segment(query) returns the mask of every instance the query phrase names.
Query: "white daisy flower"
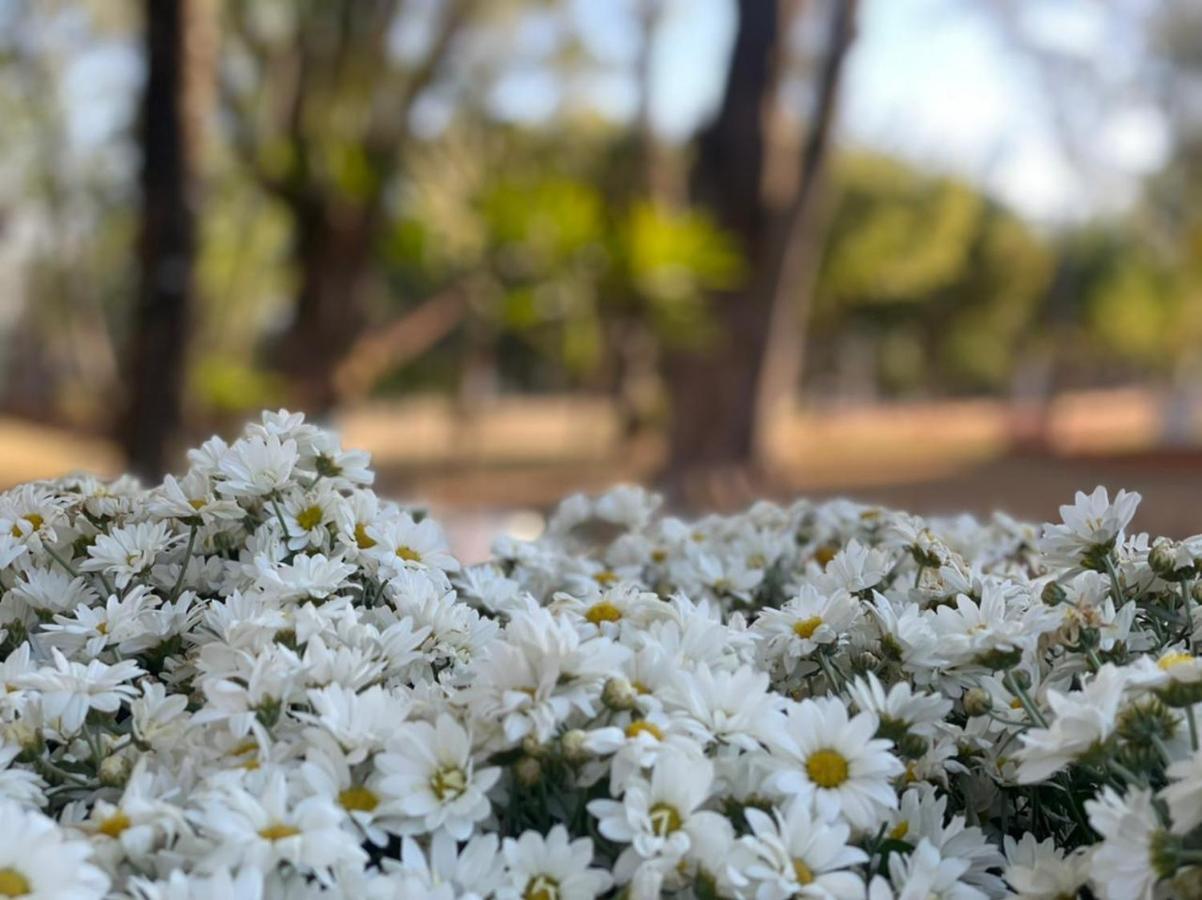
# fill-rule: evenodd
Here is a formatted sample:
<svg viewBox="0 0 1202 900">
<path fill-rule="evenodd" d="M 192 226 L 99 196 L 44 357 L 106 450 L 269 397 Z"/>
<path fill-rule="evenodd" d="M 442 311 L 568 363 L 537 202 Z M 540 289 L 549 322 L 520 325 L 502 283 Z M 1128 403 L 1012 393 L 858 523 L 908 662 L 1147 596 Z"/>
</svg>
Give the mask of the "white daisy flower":
<svg viewBox="0 0 1202 900">
<path fill-rule="evenodd" d="M 942 857 L 939 852 L 929 841 L 922 840 L 910 854 L 893 853 L 888 858 L 889 882 L 879 877 L 873 879 L 868 892 L 868 900 L 929 900 L 934 897 L 940 900 L 989 900 L 989 895 L 979 889 L 961 881 L 960 876 L 969 868 L 966 861 Z"/>
<path fill-rule="evenodd" d="M 1106 785 L 1096 799 L 1086 801 L 1085 808 L 1091 826 L 1104 838 L 1091 857 L 1090 870 L 1094 891 L 1104 900 L 1151 900 L 1157 880 L 1172 874 L 1175 864 L 1169 863 L 1167 868 L 1158 854 L 1158 845 L 1164 832 L 1156 816 L 1151 793 L 1145 789 L 1132 789 L 1123 797 Z"/>
<path fill-rule="evenodd" d="M 1004 878 L 1016 895 L 1024 900 L 1060 900 L 1065 897 L 1075 897 L 1089 880 L 1089 855 L 1082 850 L 1067 854 L 1056 847 L 1054 838 L 1038 841 L 1033 834 L 1027 833 L 1017 840 L 1007 834 L 1003 839 L 1007 865 L 1004 872 Z"/>
<path fill-rule="evenodd" d="M 297 464 L 299 457 L 296 441 L 290 438 L 283 441 L 275 433 L 264 436 L 248 436 L 237 441 L 222 454 L 218 463 L 217 492 L 236 499 L 266 497 L 288 486 Z"/>
<path fill-rule="evenodd" d="M 762 647 L 770 659 L 782 659 L 790 669 L 795 662 L 810 656 L 821 647 L 833 648 L 840 640 L 844 640 L 861 615 L 860 602 L 844 589 L 838 589 L 828 595 L 822 595 L 813 585 L 803 585 L 798 594 L 777 609 L 765 608 L 752 624 L 752 633 L 760 637 Z"/>
<path fill-rule="evenodd" d="M 1066 694 L 1050 689 L 1046 692 L 1046 699 L 1054 717 L 1047 728 L 1032 728 L 1020 736 L 1023 745 L 1017 755 L 1020 761 L 1017 777 L 1020 783 L 1028 784 L 1043 781 L 1106 740 L 1114 731 L 1129 676 L 1127 671 L 1106 663 L 1081 690 Z"/>
<path fill-rule="evenodd" d="M 211 874 L 186 874 L 180 869 L 174 869 L 166 879 L 155 881 L 137 876 L 131 879 L 130 886 L 133 896 L 139 900 L 264 900 L 265 882 L 265 872 L 253 867 L 244 867 L 234 874 L 222 866 Z"/>
<path fill-rule="evenodd" d="M 91 709 L 106 713 L 114 713 L 137 694 L 136 688 L 126 682 L 143 674 L 143 670 L 132 660 L 124 660 L 111 666 L 94 659 L 85 664 L 68 660 L 56 647 L 52 651 L 53 666 L 40 668 L 21 677 L 20 685 L 38 692 L 43 714 L 47 720 L 56 723 L 62 734 L 71 735 L 78 732 Z"/>
<path fill-rule="evenodd" d="M 845 823 L 825 823 L 805 798 L 796 798 L 783 813 L 776 808 L 771 815 L 749 806 L 744 812 L 752 833 L 739 839 L 738 850 L 731 865 L 754 884 L 746 890 L 746 896 L 759 900 L 789 900 L 793 898 L 817 898 L 821 900 L 855 900 L 864 896 L 864 884 L 861 876 L 848 868 L 867 862 L 868 856 L 862 849 L 849 845 L 850 829 Z"/>
<path fill-rule="evenodd" d="M 90 862 L 92 850 L 88 842 L 71 838 L 49 818 L 36 811 L 24 809 L 12 800 L 0 797 L 0 892 L 0 896 L 28 898 L 32 900 L 99 900 L 107 894 L 110 882 L 104 872 Z"/>
<path fill-rule="evenodd" d="M 1112 503 L 1105 487 L 1099 485 L 1090 496 L 1078 491 L 1075 496 L 1075 503 L 1060 506 L 1062 525 L 1046 525 L 1038 545 L 1048 566 L 1062 565 L 1099 570 L 1104 568 L 1103 560 L 1123 538 L 1141 500 L 1141 494 L 1119 490 Z"/>
<path fill-rule="evenodd" d="M 933 736 L 937 724 L 942 723 L 953 708 L 953 701 L 945 696 L 914 689 L 910 682 L 902 681 L 893 684 L 887 691 L 874 673 L 869 672 L 865 676 L 855 677 L 848 686 L 848 696 L 861 712 L 872 712 L 879 720 L 879 731 L 897 741 L 893 735 L 913 734 L 928 738 Z"/>
<path fill-rule="evenodd" d="M 433 726 L 425 722 L 405 723 L 397 727 L 391 741 L 391 751 L 376 756 L 375 764 L 382 777 L 378 783 L 388 811 L 394 811 L 403 817 L 402 833 L 431 832 L 443 829 L 460 841 L 468 839 L 477 823 L 490 814 L 491 806 L 486 795 L 500 776 L 500 770 L 494 767 L 476 768 L 472 756 L 471 740 L 467 731 L 449 715 L 439 715 Z"/>
<path fill-rule="evenodd" d="M 506 838 L 501 846 L 505 864 L 505 884 L 496 891 L 497 900 L 593 900 L 612 886 L 612 876 L 602 869 L 590 867 L 593 857 L 592 841 L 587 837 L 571 840 L 563 825 L 555 825 L 545 837 L 533 831 L 526 831 L 517 838 Z"/>
<path fill-rule="evenodd" d="M 416 522 L 409 513 L 402 513 L 397 519 L 377 523 L 367 527 L 366 534 L 374 542 L 366 551 L 367 555 L 379 562 L 382 572 L 395 574 L 407 568 L 430 569 L 452 572 L 459 570 L 459 562 L 450 554 L 446 539 L 439 525 L 428 517 Z"/>
<path fill-rule="evenodd" d="M 865 594 L 878 588 L 895 564 L 888 554 L 876 548 L 864 545 L 853 537 L 826 565 L 822 581 L 830 586 L 831 591 L 841 589 L 853 594 Z"/>
<path fill-rule="evenodd" d="M 709 797 L 713 782 L 713 766 L 708 760 L 669 750 L 661 754 L 652 772 L 650 781 L 635 779 L 628 786 L 620 802 L 602 799 L 589 802 L 588 810 L 598 821 L 597 830 L 609 840 L 628 845 L 615 864 L 614 873 L 618 884 L 626 884 L 645 863 L 664 872 L 674 868 L 691 849 L 698 833 L 729 830 L 731 826 L 720 814 L 700 809 Z"/>
<path fill-rule="evenodd" d="M 193 818 L 198 830 L 213 841 L 212 850 L 203 863 L 212 869 L 248 865 L 269 871 L 280 863 L 288 863 L 302 873 L 315 875 L 322 883 L 330 883 L 334 867 L 345 864 L 364 864 L 366 857 L 357 840 L 341 828 L 345 813 L 327 797 L 311 795 L 294 802 L 290 796 L 284 772 L 272 770 L 263 781 L 260 789 L 253 791 L 235 782 L 221 782 L 203 796 Z"/>
<path fill-rule="evenodd" d="M 113 576 L 115 586 L 122 590 L 136 577 L 146 576 L 158 557 L 178 542 L 179 537 L 170 535 L 168 524 L 164 522 L 145 522 L 116 528 L 105 534 L 99 534 L 87 550 L 88 558 L 78 566 L 82 571 L 106 573 Z"/>
<path fill-rule="evenodd" d="M 873 713 L 862 712 L 850 718 L 842 701 L 830 697 L 817 700 L 807 699 L 788 708 L 784 730 L 784 742 L 773 752 L 779 769 L 772 782 L 776 790 L 788 794 L 812 795 L 817 811 L 826 819 L 841 815 L 856 828 L 870 829 L 886 810 L 897 808 L 898 799 L 889 781 L 903 771 L 902 763 L 890 751 L 891 741 L 875 738 L 879 722 Z"/>
<path fill-rule="evenodd" d="M 1195 752 L 1188 757 L 1172 762 L 1165 771 L 1170 783 L 1161 790 L 1159 796 L 1167 804 L 1174 833 L 1184 835 L 1193 830 L 1197 825 L 1202 824 L 1202 752 Z"/>
</svg>

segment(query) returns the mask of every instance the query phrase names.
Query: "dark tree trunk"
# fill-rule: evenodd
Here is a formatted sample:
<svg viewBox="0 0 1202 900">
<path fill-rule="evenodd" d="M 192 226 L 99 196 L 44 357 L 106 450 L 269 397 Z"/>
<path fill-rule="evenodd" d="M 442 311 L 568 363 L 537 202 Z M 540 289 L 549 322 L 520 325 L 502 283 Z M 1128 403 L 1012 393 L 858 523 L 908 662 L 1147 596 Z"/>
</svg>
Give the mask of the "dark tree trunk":
<svg viewBox="0 0 1202 900">
<path fill-rule="evenodd" d="M 665 361 L 666 384 L 671 405 L 668 470 L 669 486 L 679 491 L 700 475 L 748 464 L 752 455 L 756 389 L 771 316 L 771 295 L 756 272 L 757 255 L 767 231 L 767 213 L 762 196 L 768 107 L 773 101 L 782 36 L 781 13 L 777 0 L 739 0 L 738 28 L 724 94 L 717 116 L 699 137 L 693 180 L 693 195 L 737 241 L 750 270 L 744 288 L 713 297 L 718 336 L 704 350 L 673 352 Z"/>
<path fill-rule="evenodd" d="M 147 73 L 140 118 L 142 216 L 139 243 L 140 282 L 127 361 L 128 397 L 120 435 L 131 469 L 140 476 L 156 479 L 163 471 L 170 442 L 180 426 L 190 308 L 192 304 L 195 242 L 194 187 L 186 101 L 187 47 L 189 4 L 186 0 L 144 0 Z"/>
<path fill-rule="evenodd" d="M 858 0 L 839 0 L 832 5 L 825 46 L 816 75 L 814 108 L 801 149 L 798 180 L 790 203 L 780 217 L 768 242 L 765 269 L 773 279 L 773 309 L 758 388 L 754 448 L 758 457 L 764 458 L 765 427 L 772 415 L 792 401 L 801 379 L 806 328 L 806 315 L 815 278 L 816 265 L 826 224 L 821 195 L 843 68 L 855 33 Z"/>
<path fill-rule="evenodd" d="M 748 475 L 755 475 L 763 416 L 771 409 L 764 391 L 779 391 L 785 382 L 795 380 L 796 361 L 787 357 L 799 353 L 796 305 L 812 264 L 805 249 L 812 244 L 811 214 L 829 141 L 839 77 L 854 28 L 856 0 L 834 0 L 826 50 L 816 77 L 814 110 L 795 170 L 791 192 L 787 197 L 770 196 L 765 179 L 780 58 L 789 23 L 785 0 L 739 0 L 739 25 L 722 104 L 713 123 L 700 136 L 693 182 L 694 196 L 739 243 L 749 270 L 741 289 L 713 297 L 718 337 L 702 350 L 671 354 L 664 369 L 672 413 L 667 464 L 668 488 L 702 502 L 720 501 L 727 486 L 737 492 Z"/>
<path fill-rule="evenodd" d="M 300 196 L 293 212 L 296 231 L 295 256 L 300 283 L 293 323 L 278 345 L 277 369 L 287 377 L 293 403 L 313 415 L 326 414 L 338 399 L 334 373 L 364 329 L 365 318 L 364 297 L 371 274 L 374 229 L 373 210 L 341 203 L 336 198 L 320 191 Z"/>
</svg>

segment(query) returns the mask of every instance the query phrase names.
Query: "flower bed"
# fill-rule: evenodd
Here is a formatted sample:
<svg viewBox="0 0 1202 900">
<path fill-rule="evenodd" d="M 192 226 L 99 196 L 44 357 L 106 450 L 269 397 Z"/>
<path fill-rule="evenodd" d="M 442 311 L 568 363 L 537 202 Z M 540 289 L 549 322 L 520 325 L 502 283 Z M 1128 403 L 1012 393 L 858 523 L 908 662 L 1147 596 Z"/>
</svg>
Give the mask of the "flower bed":
<svg viewBox="0 0 1202 900">
<path fill-rule="evenodd" d="M 367 458 L 293 414 L 267 414 L 230 446 L 215 438 L 190 454 L 190 471 L 151 489 L 78 477 L 22 486 L 0 496 L 0 687 L 0 897 L 260 898 L 313 896 L 581 900 L 598 896 L 732 898 L 1070 897 L 1087 883 L 1097 896 L 1122 900 L 1198 890 L 1202 872 L 1202 763 L 1193 708 L 1202 696 L 1193 595 L 1202 539 L 1173 542 L 1126 534 L 1140 497 L 1099 490 L 1062 509 L 1063 523 L 1036 528 L 1006 518 L 929 520 L 847 502 L 756 505 L 740 515 L 686 521 L 658 514 L 658 498 L 636 487 L 564 500 L 537 542 L 496 541 L 494 562 L 462 569 L 434 521 L 375 496 Z"/>
</svg>

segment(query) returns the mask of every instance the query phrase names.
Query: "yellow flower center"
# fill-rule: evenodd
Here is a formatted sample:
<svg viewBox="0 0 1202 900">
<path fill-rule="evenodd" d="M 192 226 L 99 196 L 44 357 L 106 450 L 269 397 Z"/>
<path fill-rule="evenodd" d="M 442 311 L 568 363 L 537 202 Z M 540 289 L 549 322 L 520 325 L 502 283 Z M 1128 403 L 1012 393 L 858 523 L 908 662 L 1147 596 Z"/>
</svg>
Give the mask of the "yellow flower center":
<svg viewBox="0 0 1202 900">
<path fill-rule="evenodd" d="M 101 635 L 107 635 L 109 630 L 107 622 L 101 621 L 96 624 L 96 631 Z"/>
<path fill-rule="evenodd" d="M 364 786 L 356 785 L 341 791 L 338 796 L 339 803 L 346 811 L 354 811 L 371 812 L 379 805 L 379 797 L 372 791 Z"/>
<path fill-rule="evenodd" d="M 20 518 L 22 518 L 30 524 L 30 531 L 36 531 L 41 528 L 44 522 L 44 518 L 38 513 L 30 513 Z M 18 538 L 22 537 L 22 531 L 19 525 L 15 522 L 10 532 L 14 538 Z"/>
<path fill-rule="evenodd" d="M 421 562 L 421 555 L 417 551 L 406 545 L 402 545 L 397 547 L 395 552 L 397 557 L 407 562 Z"/>
<path fill-rule="evenodd" d="M 233 757 L 247 757 L 241 762 L 235 764 L 248 771 L 253 771 L 260 768 L 260 762 L 258 758 L 258 744 L 252 739 L 248 739 L 233 747 L 227 754 Z"/>
<path fill-rule="evenodd" d="M 614 583 L 618 580 L 618 574 L 610 570 L 603 570 L 596 573 L 591 577 L 601 586 L 607 586 Z"/>
<path fill-rule="evenodd" d="M 430 781 L 431 790 L 440 801 L 454 800 L 465 792 L 467 785 L 466 773 L 460 768 L 453 766 L 448 766 L 436 772 Z"/>
<path fill-rule="evenodd" d="M 354 531 L 354 537 L 358 547 L 365 550 L 375 546 L 377 542 L 367 533 L 367 528 L 366 524 L 361 522 L 356 524 Z"/>
<path fill-rule="evenodd" d="M 626 737 L 632 739 L 643 733 L 649 734 L 658 741 L 662 741 L 664 738 L 663 732 L 653 723 L 646 720 L 635 720 L 628 725 L 625 731 Z"/>
<path fill-rule="evenodd" d="M 809 639 L 823 623 L 823 619 L 819 616 L 814 616 L 798 621 L 794 624 L 793 629 L 794 633 L 799 637 L 803 639 Z"/>
<path fill-rule="evenodd" d="M 656 549 L 651 552 L 650 556 L 652 561 L 656 563 L 663 563 L 667 558 L 667 551 L 660 549 Z"/>
<path fill-rule="evenodd" d="M 312 530 L 318 527 L 322 522 L 324 518 L 323 510 L 318 506 L 314 505 L 306 508 L 296 515 L 296 521 L 301 528 L 306 531 Z"/>
<path fill-rule="evenodd" d="M 649 811 L 649 816 L 653 833 L 658 836 L 664 837 L 679 830 L 683 824 L 681 814 L 672 806 L 665 803 L 659 803 L 652 806 Z"/>
<path fill-rule="evenodd" d="M 275 823 L 260 830 L 259 835 L 265 839 L 273 842 L 298 835 L 301 832 L 296 827 L 282 823 Z"/>
<path fill-rule="evenodd" d="M 129 817 L 123 812 L 119 810 L 100 822 L 97 829 L 98 832 L 112 838 L 118 838 L 132 823 Z"/>
<path fill-rule="evenodd" d="M 522 896 L 523 900 L 560 900 L 559 882 L 547 875 L 537 875 L 529 880 Z"/>
<path fill-rule="evenodd" d="M 20 897 L 32 894 L 32 885 L 19 871 L 10 867 L 2 867 L 0 871 L 0 896 L 7 897 Z"/>
<path fill-rule="evenodd" d="M 586 620 L 594 625 L 598 625 L 602 622 L 613 622 L 622 619 L 622 613 L 616 605 L 609 601 L 604 600 L 595 604 L 588 609 L 585 615 Z"/>
<path fill-rule="evenodd" d="M 191 507 L 195 510 L 201 510 L 205 505 L 205 499 L 190 499 L 188 502 Z"/>
<path fill-rule="evenodd" d="M 759 553 L 749 555 L 746 561 L 747 567 L 753 569 L 765 568 L 767 561 L 764 555 Z"/>
<path fill-rule="evenodd" d="M 816 751 L 809 756 L 805 763 L 807 774 L 813 783 L 824 788 L 834 788 L 838 787 L 847 781 L 849 776 L 849 767 L 847 759 L 838 751 L 828 748 L 824 748 Z"/>
<path fill-rule="evenodd" d="M 901 840 L 905 838 L 908 833 L 909 828 L 908 821 L 901 819 L 888 833 L 888 837 L 893 840 Z"/>
<path fill-rule="evenodd" d="M 824 545 L 816 550 L 814 556 L 815 561 L 824 569 L 831 560 L 837 555 L 838 548 L 828 545 Z"/>
<path fill-rule="evenodd" d="M 1022 708 L 1022 700 L 1016 697 L 1010 701 L 1009 705 L 1011 709 L 1018 710 Z"/>
<path fill-rule="evenodd" d="M 803 860 L 795 858 L 792 862 L 795 878 L 800 885 L 806 885 L 811 884 L 814 880 L 814 875 L 812 870 Z"/>
<path fill-rule="evenodd" d="M 1159 659 L 1157 665 L 1162 671 L 1167 671 L 1177 666 L 1193 662 L 1194 658 L 1191 654 L 1184 652 L 1177 651 L 1168 653 Z"/>
</svg>

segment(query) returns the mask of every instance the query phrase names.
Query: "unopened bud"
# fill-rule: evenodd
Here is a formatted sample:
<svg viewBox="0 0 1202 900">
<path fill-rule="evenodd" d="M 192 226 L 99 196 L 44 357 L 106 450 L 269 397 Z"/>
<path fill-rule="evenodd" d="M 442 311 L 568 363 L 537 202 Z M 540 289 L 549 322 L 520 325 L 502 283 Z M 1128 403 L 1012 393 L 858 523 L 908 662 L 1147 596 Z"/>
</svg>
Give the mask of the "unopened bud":
<svg viewBox="0 0 1202 900">
<path fill-rule="evenodd" d="M 528 787 L 536 785 L 541 777 L 541 763 L 533 757 L 525 756 L 518 760 L 514 765 L 515 776 L 521 785 Z"/>
<path fill-rule="evenodd" d="M 1024 670 L 1017 669 L 1009 672 L 1009 676 L 1016 685 L 1023 690 L 1027 690 L 1031 687 L 1032 681 L 1030 674 Z"/>
<path fill-rule="evenodd" d="M 532 734 L 527 734 L 522 741 L 522 749 L 525 754 L 530 757 L 537 758 L 545 755 L 547 748 Z"/>
<path fill-rule="evenodd" d="M 561 739 L 561 746 L 564 757 L 570 762 L 578 763 L 588 759 L 590 755 L 586 747 L 587 735 L 582 729 L 571 729 L 564 734 Z"/>
<path fill-rule="evenodd" d="M 1051 606 L 1056 606 L 1064 602 L 1067 598 L 1067 593 L 1063 586 L 1054 580 L 1045 585 L 1041 594 L 1041 598 L 1044 604 Z"/>
<path fill-rule="evenodd" d="M 19 719 L 5 726 L 4 738 L 6 742 L 18 745 L 23 753 L 35 755 L 40 753 L 44 744 L 41 730 Z"/>
<path fill-rule="evenodd" d="M 1156 540 L 1149 551 L 1148 560 L 1149 567 L 1158 575 L 1167 579 L 1172 579 L 1177 568 L 1178 543 L 1162 536 Z"/>
<path fill-rule="evenodd" d="M 132 771 L 133 764 L 129 757 L 123 754 L 107 756 L 99 766 L 98 775 L 100 783 L 107 787 L 121 787 L 125 785 Z"/>
<path fill-rule="evenodd" d="M 929 744 L 927 740 L 920 736 L 912 733 L 908 733 L 897 742 L 898 751 L 904 758 L 911 759 L 917 759 L 923 756 L 927 751 Z"/>
<path fill-rule="evenodd" d="M 989 693 L 981 688 L 972 688 L 965 692 L 963 700 L 964 713 L 970 717 L 978 717 L 988 714 L 992 708 L 992 699 Z"/>
<path fill-rule="evenodd" d="M 616 711 L 625 711 L 634 709 L 637 693 L 626 678 L 619 676 L 609 678 L 605 683 L 602 692 L 602 702 L 610 709 Z"/>
</svg>

